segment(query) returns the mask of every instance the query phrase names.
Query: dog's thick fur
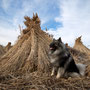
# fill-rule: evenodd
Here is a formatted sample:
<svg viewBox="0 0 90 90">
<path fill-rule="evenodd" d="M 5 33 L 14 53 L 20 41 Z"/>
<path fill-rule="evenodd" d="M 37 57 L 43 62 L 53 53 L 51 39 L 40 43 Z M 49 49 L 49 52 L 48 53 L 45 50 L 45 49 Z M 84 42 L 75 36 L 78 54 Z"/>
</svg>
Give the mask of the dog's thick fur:
<svg viewBox="0 0 90 90">
<path fill-rule="evenodd" d="M 58 40 L 53 40 L 53 41 L 50 45 L 50 49 L 49 53 L 50 59 L 50 63 L 51 63 L 53 68 L 52 71 L 51 76 L 55 74 L 55 71 L 57 73 L 56 78 L 65 77 L 77 77 L 84 76 L 85 72 L 85 65 L 81 64 L 75 64 L 74 60 L 69 51 L 66 47 L 64 43 L 62 41 L 60 37 Z"/>
</svg>

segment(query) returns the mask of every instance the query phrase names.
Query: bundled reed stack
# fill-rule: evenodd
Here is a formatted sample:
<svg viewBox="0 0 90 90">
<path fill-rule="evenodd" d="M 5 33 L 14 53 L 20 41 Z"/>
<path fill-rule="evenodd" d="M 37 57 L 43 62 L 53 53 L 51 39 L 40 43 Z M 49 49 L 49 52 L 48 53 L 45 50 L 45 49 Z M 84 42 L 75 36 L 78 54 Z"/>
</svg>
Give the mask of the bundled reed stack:
<svg viewBox="0 0 90 90">
<path fill-rule="evenodd" d="M 0 46 L 0 57 L 4 55 L 5 53 L 4 47 L 1 45 Z"/>
<path fill-rule="evenodd" d="M 49 71 L 50 66 L 48 52 L 48 47 L 51 41 L 52 41 L 49 37 L 45 32 L 41 30 L 40 24 L 40 20 L 37 14 L 33 14 L 33 18 L 31 18 L 27 16 L 23 17 L 25 18 L 25 22 L 24 23 L 26 27 L 22 32 L 23 33 L 20 37 L 16 44 L 1 58 L 0 67 L 0 71 L 3 72 L 9 73 L 20 72 L 18 73 L 22 72 L 23 74 L 28 73 L 30 73 L 36 71 L 45 73 L 45 72 Z"/>
<path fill-rule="evenodd" d="M 6 53 L 12 46 L 11 47 L 11 42 L 8 42 L 8 43 L 5 48 Z"/>
<path fill-rule="evenodd" d="M 80 51 L 81 52 L 85 53 L 90 55 L 90 50 L 84 45 L 83 44 L 81 40 L 82 35 L 81 37 L 80 35 L 80 37 L 78 37 L 75 41 L 74 47 L 73 48 Z"/>
</svg>

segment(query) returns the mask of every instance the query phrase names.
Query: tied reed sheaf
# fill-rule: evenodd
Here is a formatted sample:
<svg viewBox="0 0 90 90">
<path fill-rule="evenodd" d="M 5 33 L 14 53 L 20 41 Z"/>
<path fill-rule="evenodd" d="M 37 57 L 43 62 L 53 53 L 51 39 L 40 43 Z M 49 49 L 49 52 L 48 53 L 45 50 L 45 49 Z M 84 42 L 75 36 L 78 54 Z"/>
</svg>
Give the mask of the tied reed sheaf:
<svg viewBox="0 0 90 90">
<path fill-rule="evenodd" d="M 0 57 L 5 54 L 5 51 L 3 46 L 1 44 L 0 46 Z"/>
<path fill-rule="evenodd" d="M 0 45 L 0 57 L 4 55 L 12 46 L 11 47 L 11 42 L 7 42 L 9 43 L 5 46 Z"/>
<path fill-rule="evenodd" d="M 90 67 L 89 62 L 90 64 L 90 60 L 89 56 L 90 50 L 83 45 L 79 40 L 77 42 L 79 43 L 75 43 L 75 47 L 73 48 L 67 46 L 75 60 L 75 62 L 79 62 L 87 64 L 86 76 L 79 78 L 64 78 L 56 79 L 53 75 L 52 77 L 50 76 L 51 70 L 51 66 L 49 60 L 50 59 L 48 54 L 49 46 L 49 45 L 52 41 L 52 35 L 50 35 L 47 33 L 41 30 L 40 25 L 40 20 L 37 14 L 33 14 L 33 18 L 31 18 L 27 16 L 24 17 L 26 21 L 24 23 L 26 26 L 26 28 L 22 30 L 21 29 L 21 34 L 13 47 L 10 48 L 5 54 L 1 56 L 0 61 L 0 89 L 5 90 L 5 89 L 8 90 L 89 90 L 90 88 Z M 78 47 L 80 48 L 75 48 Z"/>
<path fill-rule="evenodd" d="M 12 49 L 11 42 L 7 42 L 9 43 L 5 46 L 5 51 L 7 52 L 11 47 Z"/>
</svg>

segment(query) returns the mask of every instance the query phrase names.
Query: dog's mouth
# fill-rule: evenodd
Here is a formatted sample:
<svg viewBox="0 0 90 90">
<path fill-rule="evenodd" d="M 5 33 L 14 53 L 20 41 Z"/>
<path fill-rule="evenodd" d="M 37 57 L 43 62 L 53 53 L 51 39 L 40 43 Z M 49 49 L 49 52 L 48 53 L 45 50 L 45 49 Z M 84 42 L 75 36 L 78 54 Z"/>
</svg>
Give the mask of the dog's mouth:
<svg viewBox="0 0 90 90">
<path fill-rule="evenodd" d="M 54 48 L 50 47 L 50 50 L 54 50 Z"/>
<path fill-rule="evenodd" d="M 56 47 L 50 47 L 50 50 L 56 50 Z"/>
<path fill-rule="evenodd" d="M 49 45 L 49 49 L 53 51 L 55 51 L 57 49 L 57 45 L 54 44 L 56 43 L 52 43 Z"/>
</svg>

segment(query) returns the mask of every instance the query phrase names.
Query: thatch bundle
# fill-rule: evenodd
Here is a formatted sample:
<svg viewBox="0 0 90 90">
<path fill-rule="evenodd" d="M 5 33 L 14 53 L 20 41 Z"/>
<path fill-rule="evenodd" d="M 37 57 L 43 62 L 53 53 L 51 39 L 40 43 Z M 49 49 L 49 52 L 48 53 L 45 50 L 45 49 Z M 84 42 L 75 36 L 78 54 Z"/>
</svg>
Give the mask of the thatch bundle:
<svg viewBox="0 0 90 90">
<path fill-rule="evenodd" d="M 40 22 L 36 23 L 36 20 L 39 19 L 37 15 L 37 14 L 33 16 L 34 17 L 30 19 L 29 17 L 25 17 L 25 20 L 27 21 L 24 22 L 26 26 L 26 29 L 25 28 L 22 32 L 26 30 L 26 32 L 27 33 L 23 33 L 23 34 L 14 46 L 1 58 L 0 65 L 0 71 L 12 73 L 13 72 L 22 72 L 26 73 L 35 71 L 46 72 L 49 70 L 50 63 L 49 65 L 48 49 L 49 44 L 51 41 L 51 40 L 47 34 L 43 31 L 41 30 L 40 26 Z"/>
<path fill-rule="evenodd" d="M 12 47 L 11 44 L 11 42 L 7 42 L 9 43 L 4 47 L 6 48 L 4 48 L 6 52 Z"/>
<path fill-rule="evenodd" d="M 5 54 L 5 51 L 3 46 L 1 44 L 0 46 L 0 57 Z"/>
<path fill-rule="evenodd" d="M 83 44 L 81 40 L 82 35 L 81 37 L 80 35 L 80 37 L 78 37 L 75 41 L 74 47 L 73 48 L 80 51 L 81 52 L 82 52 L 86 53 L 90 55 L 90 50 L 85 46 Z"/>
</svg>

